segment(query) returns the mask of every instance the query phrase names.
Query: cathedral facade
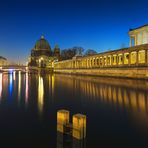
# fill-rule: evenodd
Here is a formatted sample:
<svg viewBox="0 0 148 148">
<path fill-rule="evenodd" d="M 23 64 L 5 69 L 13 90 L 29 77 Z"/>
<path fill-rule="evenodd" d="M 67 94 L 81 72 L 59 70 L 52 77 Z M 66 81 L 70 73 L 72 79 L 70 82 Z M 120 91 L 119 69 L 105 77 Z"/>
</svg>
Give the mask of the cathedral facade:
<svg viewBox="0 0 148 148">
<path fill-rule="evenodd" d="M 52 68 L 55 61 L 59 61 L 60 57 L 60 48 L 56 45 L 54 49 L 52 51 L 51 47 L 48 42 L 44 37 L 45 36 L 41 36 L 41 37 L 36 43 L 34 47 L 31 51 L 31 54 L 29 58 L 28 65 L 30 67 L 45 68 Z"/>
</svg>

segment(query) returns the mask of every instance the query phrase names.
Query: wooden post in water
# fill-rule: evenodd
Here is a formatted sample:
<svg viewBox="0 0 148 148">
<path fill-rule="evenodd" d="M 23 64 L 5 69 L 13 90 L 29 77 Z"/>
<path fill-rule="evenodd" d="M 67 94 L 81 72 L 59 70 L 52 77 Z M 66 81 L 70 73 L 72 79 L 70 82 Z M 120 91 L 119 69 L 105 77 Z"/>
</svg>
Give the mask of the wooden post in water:
<svg viewBox="0 0 148 148">
<path fill-rule="evenodd" d="M 62 132 L 60 133 L 64 133 L 64 126 L 67 126 L 65 125 L 69 123 L 69 111 L 65 110 L 59 110 L 57 113 L 57 131 Z"/>
<path fill-rule="evenodd" d="M 85 139 L 86 135 L 86 116 L 81 114 L 76 114 L 74 115 L 73 116 L 73 129 L 72 136 L 77 139 L 82 140 L 80 139 Z"/>
</svg>

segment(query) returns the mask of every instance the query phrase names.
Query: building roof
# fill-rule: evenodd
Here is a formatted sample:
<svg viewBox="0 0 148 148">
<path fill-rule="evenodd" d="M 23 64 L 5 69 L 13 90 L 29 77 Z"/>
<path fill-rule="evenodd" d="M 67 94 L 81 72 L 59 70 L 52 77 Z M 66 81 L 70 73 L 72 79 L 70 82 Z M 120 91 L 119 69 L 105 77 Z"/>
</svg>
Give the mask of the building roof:
<svg viewBox="0 0 148 148">
<path fill-rule="evenodd" d="M 0 55 L 0 59 L 7 60 L 7 59 L 1 56 Z"/>
<path fill-rule="evenodd" d="M 44 37 L 45 36 L 41 36 L 41 37 L 36 43 L 34 49 L 37 50 L 50 50 L 51 52 L 51 48 L 48 42 Z"/>
<path fill-rule="evenodd" d="M 131 31 L 136 30 L 141 28 L 146 27 L 148 26 L 148 24 L 145 24 L 145 25 L 135 28 L 131 29 L 130 27 L 129 31 Z"/>
</svg>

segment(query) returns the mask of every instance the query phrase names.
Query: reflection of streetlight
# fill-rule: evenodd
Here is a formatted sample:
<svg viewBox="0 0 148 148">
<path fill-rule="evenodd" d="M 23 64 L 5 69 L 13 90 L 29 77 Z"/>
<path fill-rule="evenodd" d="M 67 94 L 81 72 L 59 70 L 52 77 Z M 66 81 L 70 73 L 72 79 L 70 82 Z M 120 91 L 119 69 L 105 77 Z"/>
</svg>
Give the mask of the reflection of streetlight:
<svg viewBox="0 0 148 148">
<path fill-rule="evenodd" d="M 16 78 L 16 73 L 17 72 L 13 71 L 13 78 L 14 82 Z"/>
<path fill-rule="evenodd" d="M 28 66 L 29 62 L 26 62 L 26 63 L 25 67 L 26 65 L 25 70 L 28 71 Z"/>
<path fill-rule="evenodd" d="M 0 73 L 0 100 L 2 96 L 2 73 Z"/>
<path fill-rule="evenodd" d="M 18 99 L 20 99 L 21 91 L 21 71 L 19 71 L 18 78 Z"/>
<path fill-rule="evenodd" d="M 14 73 L 10 73 L 9 76 L 9 89 L 10 97 L 12 95 L 13 85 L 13 75 L 12 74 Z"/>
<path fill-rule="evenodd" d="M 52 84 L 52 97 L 54 94 L 54 90 L 55 82 L 55 78 L 53 74 L 51 78 Z"/>
<path fill-rule="evenodd" d="M 26 73 L 26 85 L 25 89 L 26 87 L 25 94 L 25 102 L 28 103 L 28 73 Z"/>
<path fill-rule="evenodd" d="M 43 108 L 43 104 L 44 102 L 43 103 L 44 95 L 44 86 L 43 79 L 40 75 L 39 77 L 38 84 L 38 108 L 41 113 Z"/>
</svg>

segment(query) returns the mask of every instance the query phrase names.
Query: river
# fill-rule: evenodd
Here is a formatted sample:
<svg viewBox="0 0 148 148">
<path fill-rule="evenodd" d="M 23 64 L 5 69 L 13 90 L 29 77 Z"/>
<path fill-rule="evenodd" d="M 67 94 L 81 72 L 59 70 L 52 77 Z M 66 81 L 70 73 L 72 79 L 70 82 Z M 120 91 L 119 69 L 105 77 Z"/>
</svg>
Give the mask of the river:
<svg viewBox="0 0 148 148">
<path fill-rule="evenodd" d="M 146 147 L 147 143 L 148 127 L 148 81 L 144 80 L 120 79 L 102 77 L 80 76 L 56 74 L 48 75 L 31 74 L 18 72 L 14 72 L 10 73 L 0 73 L 0 136 L 1 142 L 5 147 L 9 146 L 14 147 L 39 147 L 44 148 L 48 147 L 63 148 L 94 148 L 110 146 L 111 147 Z M 86 140 L 81 143 L 82 141 L 72 142 L 75 140 L 63 139 L 63 137 L 58 135 L 56 128 L 56 115 L 58 110 L 65 109 L 70 111 L 70 116 L 71 116 L 77 113 L 85 114 L 87 117 L 87 133 Z"/>
</svg>

